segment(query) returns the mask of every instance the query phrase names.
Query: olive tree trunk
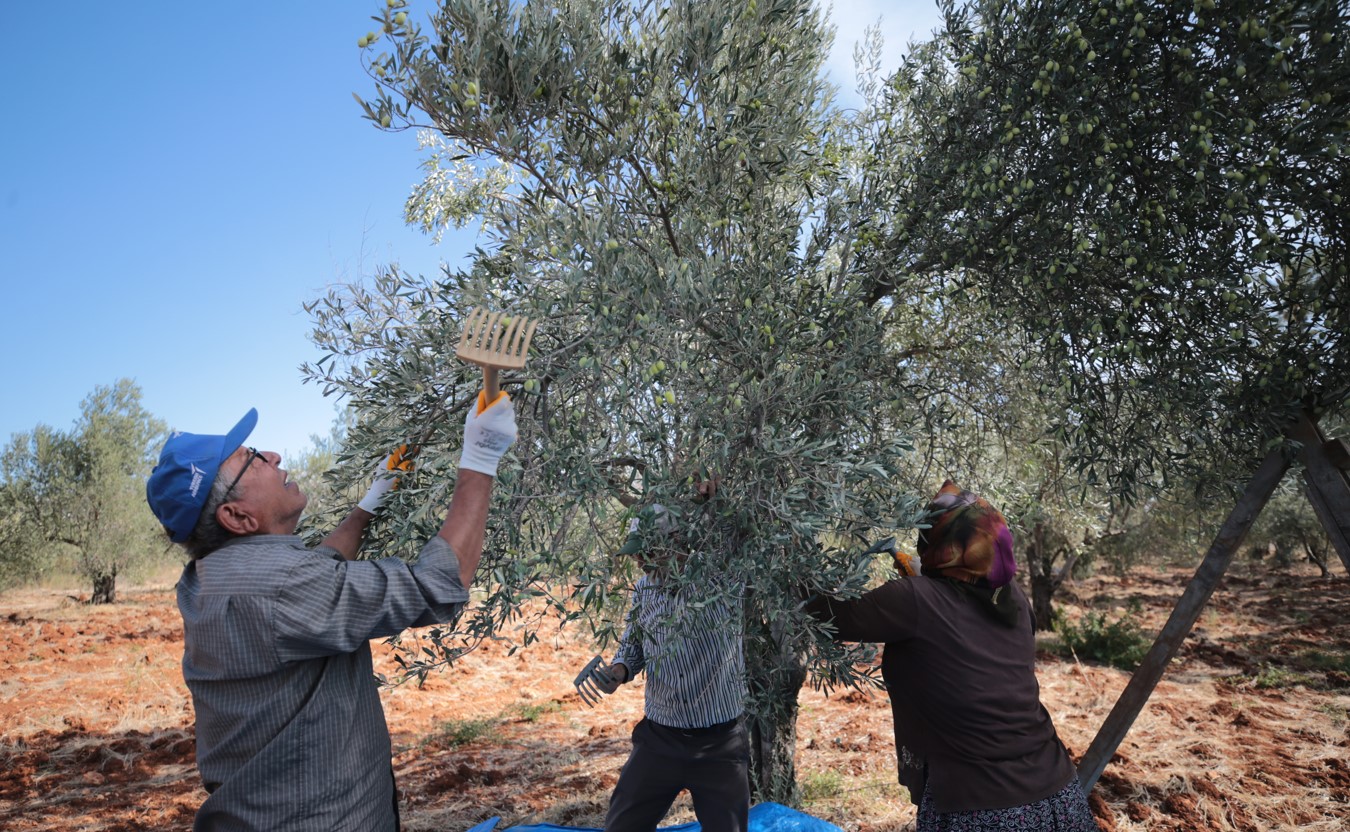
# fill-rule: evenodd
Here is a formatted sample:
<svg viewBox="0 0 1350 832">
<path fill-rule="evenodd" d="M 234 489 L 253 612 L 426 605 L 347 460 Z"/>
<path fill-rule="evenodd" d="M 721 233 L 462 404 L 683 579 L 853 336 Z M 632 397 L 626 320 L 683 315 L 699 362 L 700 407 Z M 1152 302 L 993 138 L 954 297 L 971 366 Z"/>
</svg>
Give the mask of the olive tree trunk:
<svg viewBox="0 0 1350 832">
<path fill-rule="evenodd" d="M 89 604 L 110 604 L 115 602 L 116 594 L 116 572 L 109 574 L 98 574 L 93 576 L 93 589 Z"/>
<path fill-rule="evenodd" d="M 747 709 L 747 730 L 749 738 L 752 794 L 757 802 L 770 801 L 794 806 L 799 798 L 795 768 L 796 722 L 799 711 L 798 695 L 807 678 L 807 669 L 800 653 L 792 640 L 787 637 L 784 627 L 771 624 L 761 617 L 752 627 L 745 642 L 748 683 L 750 698 Z"/>
</svg>

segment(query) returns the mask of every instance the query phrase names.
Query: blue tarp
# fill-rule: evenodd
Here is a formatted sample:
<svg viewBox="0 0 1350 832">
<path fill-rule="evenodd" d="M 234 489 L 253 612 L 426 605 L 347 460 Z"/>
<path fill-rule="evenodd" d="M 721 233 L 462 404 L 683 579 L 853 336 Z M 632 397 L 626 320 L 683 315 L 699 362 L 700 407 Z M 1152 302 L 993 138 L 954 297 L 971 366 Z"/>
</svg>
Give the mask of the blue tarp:
<svg viewBox="0 0 1350 832">
<path fill-rule="evenodd" d="M 749 814 L 749 832 L 843 832 L 835 825 L 777 803 L 762 803 L 751 808 Z M 597 828 L 564 826 L 549 824 L 534 824 L 510 827 L 499 832 L 601 832 Z M 700 832 L 700 823 L 691 822 L 683 824 L 659 827 L 658 832 Z M 501 817 L 493 817 L 471 828 L 466 832 L 493 832 Z"/>
</svg>

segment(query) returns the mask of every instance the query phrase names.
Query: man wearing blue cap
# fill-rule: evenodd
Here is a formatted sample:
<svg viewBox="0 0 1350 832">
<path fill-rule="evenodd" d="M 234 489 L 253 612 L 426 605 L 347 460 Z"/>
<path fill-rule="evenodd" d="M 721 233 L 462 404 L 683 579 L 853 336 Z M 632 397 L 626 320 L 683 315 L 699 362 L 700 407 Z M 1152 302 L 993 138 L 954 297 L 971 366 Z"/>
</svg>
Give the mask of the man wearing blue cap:
<svg viewBox="0 0 1350 832">
<path fill-rule="evenodd" d="M 398 558 L 354 561 L 366 528 L 403 465 L 400 453 L 383 462 L 368 494 L 318 547 L 308 549 L 294 533 L 308 498 L 280 467 L 280 455 L 242 446 L 258 420 L 252 409 L 226 435 L 172 434 L 147 484 L 147 501 L 173 541 L 182 545 L 191 558 L 178 585 L 178 605 L 184 621 L 184 677 L 195 702 L 198 768 L 209 796 L 197 813 L 194 830 L 398 830 L 398 810 L 391 765 L 391 744 L 374 676 L 369 640 L 452 619 L 462 608 L 483 547 L 490 494 L 499 460 L 517 436 L 513 406 L 505 393 L 489 404 L 482 393 L 466 417 L 463 453 L 445 522 L 411 566 Z"/>
</svg>

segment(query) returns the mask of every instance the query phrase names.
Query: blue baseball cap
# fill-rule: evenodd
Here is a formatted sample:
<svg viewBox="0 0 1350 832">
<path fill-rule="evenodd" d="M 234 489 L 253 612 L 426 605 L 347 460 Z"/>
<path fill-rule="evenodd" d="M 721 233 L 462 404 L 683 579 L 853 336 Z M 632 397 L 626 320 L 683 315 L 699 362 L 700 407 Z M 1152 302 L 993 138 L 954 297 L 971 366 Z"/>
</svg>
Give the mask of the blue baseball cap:
<svg viewBox="0 0 1350 832">
<path fill-rule="evenodd" d="M 147 502 L 174 542 L 185 542 L 196 526 L 221 464 L 240 447 L 257 424 L 257 409 L 252 407 L 226 435 L 204 435 L 175 431 L 165 443 L 156 466 L 148 479 L 146 488 Z"/>
</svg>

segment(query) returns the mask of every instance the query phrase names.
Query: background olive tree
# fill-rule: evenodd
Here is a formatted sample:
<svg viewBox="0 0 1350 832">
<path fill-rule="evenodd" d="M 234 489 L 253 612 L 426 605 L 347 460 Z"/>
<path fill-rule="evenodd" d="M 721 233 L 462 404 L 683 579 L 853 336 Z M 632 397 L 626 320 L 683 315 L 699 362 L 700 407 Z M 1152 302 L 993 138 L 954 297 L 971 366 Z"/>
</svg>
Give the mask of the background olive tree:
<svg viewBox="0 0 1350 832">
<path fill-rule="evenodd" d="M 1092 566 L 1093 544 L 1109 519 L 1109 504 L 1101 490 L 1084 484 L 1068 460 L 1062 439 L 1052 434 L 1053 420 L 1069 406 L 1055 366 L 1048 363 L 1033 333 L 1006 315 L 980 287 L 954 280 L 951 270 L 943 268 L 910 269 L 893 262 L 891 272 L 904 276 L 884 283 L 873 274 L 860 277 L 869 301 L 885 321 L 898 363 L 899 380 L 907 392 L 892 420 L 897 429 L 911 434 L 917 452 L 899 480 L 910 490 L 923 493 L 947 476 L 991 498 L 1009 520 L 1038 625 L 1047 629 L 1053 617 L 1052 596 L 1075 571 Z M 879 211 L 861 218 L 858 267 L 874 268 L 871 254 L 902 218 L 889 201 L 895 171 L 912 163 L 908 156 L 925 154 L 920 127 L 925 114 L 907 99 L 915 69 L 940 61 L 939 43 L 912 45 L 906 69 L 883 86 L 863 87 L 871 105 L 866 114 L 868 147 L 855 150 L 862 189 Z M 882 48 L 873 37 L 859 55 L 862 65 Z"/>
<path fill-rule="evenodd" d="M 1142 0 L 1037 3 L 979 0 L 948 8 L 947 30 L 928 50 L 916 53 L 890 84 L 893 110 L 902 114 L 903 132 L 879 139 L 877 177 L 892 196 L 876 222 L 878 243 L 861 252 L 878 296 L 897 296 L 915 278 L 938 273 L 965 292 L 978 292 L 1001 319 L 1026 331 L 1054 373 L 1047 386 L 1066 406 L 1051 425 L 1085 479 L 1124 499 L 1185 483 L 1200 503 L 1244 479 L 1298 412 L 1343 414 L 1350 385 L 1350 288 L 1347 275 L 1347 135 L 1350 130 L 1350 29 L 1344 2 L 1171 3 Z M 898 138 L 921 146 L 921 153 L 890 152 Z"/>
<path fill-rule="evenodd" d="M 1068 462 L 1064 443 L 1050 433 L 1054 417 L 1067 406 L 1050 378 L 1051 371 L 1024 330 L 1001 320 L 979 293 L 951 290 L 952 284 L 937 274 L 907 281 L 902 306 L 912 311 L 909 326 L 894 335 L 903 343 L 901 368 L 910 399 L 896 421 L 910 426 L 916 451 L 913 464 L 900 477 L 911 490 L 921 491 L 933 481 L 951 476 L 964 487 L 980 492 L 1000 508 L 1012 527 L 1017 558 L 1031 598 L 1037 627 L 1049 630 L 1054 615 L 1053 596 L 1066 580 L 1094 563 L 1094 546 L 1110 520 L 1109 503 L 1100 489 L 1086 487 Z"/>
<path fill-rule="evenodd" d="M 897 75 L 895 88 L 908 137 L 918 136 L 923 153 L 896 154 L 887 173 L 891 210 L 880 215 L 880 242 L 859 254 L 879 297 L 892 295 L 914 274 L 938 273 L 987 297 L 991 308 L 1038 340 L 1067 405 L 1052 426 L 1084 480 L 1123 502 L 1189 485 L 1196 506 L 1230 501 L 1243 482 L 1251 485 L 1216 534 L 1197 575 L 1088 751 L 1080 777 L 1093 783 L 1175 651 L 1298 444 L 1290 439 L 1304 418 L 1343 417 L 1350 392 L 1350 275 L 1347 268 L 1346 139 L 1350 132 L 1349 23 L 1344 3 L 1103 0 L 1095 3 L 974 0 L 960 10 L 949 7 L 945 35 Z"/>
<path fill-rule="evenodd" d="M 310 434 L 310 444 L 283 462 L 291 479 L 296 481 L 308 498 L 305 513 L 297 532 L 316 543 L 332 531 L 333 527 L 344 518 L 361 498 L 370 484 L 376 462 L 372 460 L 365 480 L 353 480 L 338 464 L 346 443 L 347 433 L 354 421 L 355 415 L 350 408 L 342 408 L 338 412 L 326 435 Z"/>
<path fill-rule="evenodd" d="M 116 598 L 116 578 L 149 562 L 166 549 L 167 541 L 159 524 L 145 506 L 145 482 L 167 427 L 142 407 L 140 387 L 126 378 L 110 386 L 97 386 L 81 404 L 81 415 L 68 433 L 39 424 L 32 432 L 14 435 L 0 457 L 0 552 L 15 578 L 31 578 L 57 567 L 71 568 L 92 583 L 91 603 L 112 603 Z"/>
<path fill-rule="evenodd" d="M 1270 555 L 1275 566 L 1288 567 L 1299 557 L 1305 557 L 1318 568 L 1322 578 L 1330 577 L 1329 558 L 1333 552 L 1332 545 L 1305 493 L 1302 483 L 1291 479 L 1282 484 L 1269 501 L 1253 528 L 1248 543 L 1252 560 L 1259 561 Z"/>
<path fill-rule="evenodd" d="M 52 491 L 53 486 L 40 479 L 57 471 L 56 461 L 62 437 L 48 426 L 38 425 L 32 432 L 13 435 L 0 456 L 0 588 L 8 588 L 45 577 L 57 566 L 59 550 L 45 539 L 39 525 L 32 519 L 38 495 Z"/>
<path fill-rule="evenodd" d="M 423 26 L 396 1 L 362 43 L 377 88 L 362 104 L 369 118 L 387 128 L 431 129 L 428 177 L 409 210 L 433 229 L 445 221 L 481 221 L 484 244 L 464 271 L 419 278 L 388 267 L 366 285 L 337 290 L 311 304 L 316 341 L 331 354 L 308 369 L 311 379 L 345 396 L 358 415 L 341 457 L 354 479 L 393 444 L 411 437 L 423 446 L 418 473 L 400 488 L 376 533 L 375 551 L 407 552 L 436 526 L 458 451 L 462 414 L 478 387 L 477 372 L 451 355 L 466 309 L 483 305 L 541 319 L 528 371 L 505 378 L 520 415 L 521 439 L 503 468 L 489 546 L 480 574 L 487 596 L 458 628 L 469 641 L 522 623 L 529 597 L 543 597 L 570 619 L 584 618 L 602 640 L 613 639 L 633 566 L 611 558 L 633 506 L 659 500 L 683 519 L 705 554 L 683 579 L 701 582 L 709 568 L 744 580 L 753 756 L 760 799 L 793 799 L 796 694 L 813 666 L 825 682 L 859 682 L 852 665 L 799 610 L 811 593 L 860 587 L 873 564 L 857 554 L 877 531 L 912 526 L 917 500 L 897 484 L 908 446 L 895 418 L 907 396 L 883 309 L 870 304 L 850 262 L 861 215 L 869 211 L 853 149 L 866 146 L 867 120 L 842 115 L 820 75 L 829 34 L 810 4 L 799 0 L 532 4 L 450 0 Z M 690 504 L 689 478 L 704 466 L 725 477 L 720 496 L 706 511 Z M 438 638 L 447 659 L 466 644 Z M 534 637 L 526 620 L 520 641 Z"/>
</svg>

